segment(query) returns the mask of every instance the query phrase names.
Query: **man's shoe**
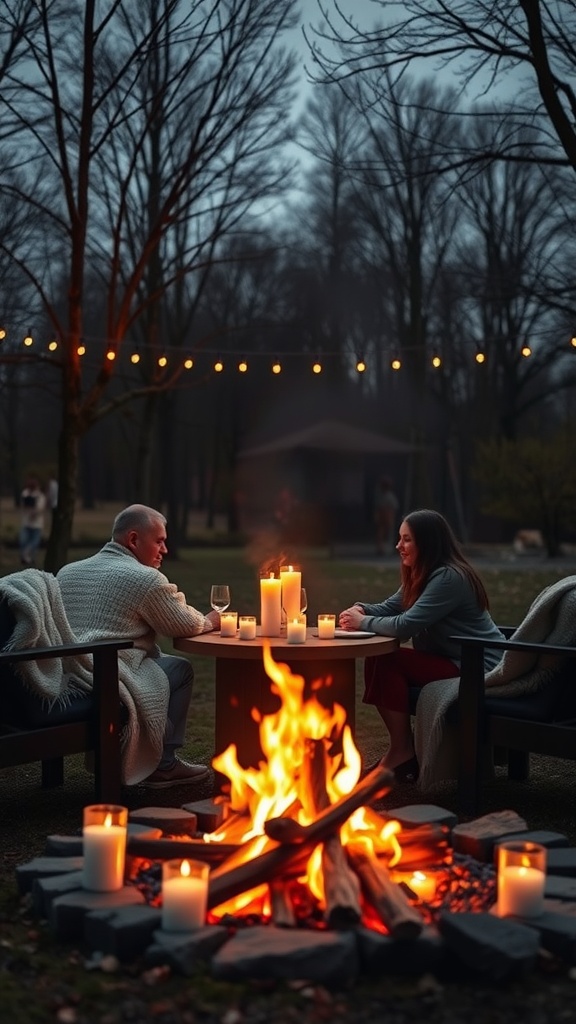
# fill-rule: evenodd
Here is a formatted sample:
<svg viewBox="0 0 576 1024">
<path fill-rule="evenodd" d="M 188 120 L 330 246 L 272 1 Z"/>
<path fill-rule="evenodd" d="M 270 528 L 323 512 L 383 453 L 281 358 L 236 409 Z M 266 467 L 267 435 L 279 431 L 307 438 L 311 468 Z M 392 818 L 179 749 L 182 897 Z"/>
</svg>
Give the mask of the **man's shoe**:
<svg viewBox="0 0 576 1024">
<path fill-rule="evenodd" d="M 141 783 L 145 787 L 153 789 L 164 789 L 199 782 L 209 777 L 210 769 L 204 765 L 194 765 L 176 758 L 174 762 L 169 768 L 157 769 Z"/>
</svg>

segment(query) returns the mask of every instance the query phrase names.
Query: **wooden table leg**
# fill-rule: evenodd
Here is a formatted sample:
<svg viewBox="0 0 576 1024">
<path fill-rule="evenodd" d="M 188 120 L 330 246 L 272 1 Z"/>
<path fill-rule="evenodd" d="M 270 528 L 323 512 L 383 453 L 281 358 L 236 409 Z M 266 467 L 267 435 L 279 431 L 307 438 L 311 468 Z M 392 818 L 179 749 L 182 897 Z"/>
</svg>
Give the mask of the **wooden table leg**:
<svg viewBox="0 0 576 1024">
<path fill-rule="evenodd" d="M 255 707 L 263 715 L 274 713 L 280 708 L 280 698 L 271 691 L 272 682 L 266 673 L 262 662 L 242 659 L 226 659 L 216 659 L 215 684 L 215 753 L 220 754 L 232 743 L 236 744 L 238 761 L 243 768 L 256 767 L 263 756 L 260 744 L 258 722 L 254 721 L 252 711 Z M 343 706 L 353 735 L 355 731 L 355 659 L 331 661 L 294 661 L 290 666 L 292 673 L 303 676 L 305 680 L 304 699 L 308 699 L 312 694 L 312 684 L 319 680 L 323 680 L 323 685 L 314 691 L 319 702 L 330 708 L 335 702 Z M 288 659 L 277 658 L 279 662 L 290 664 Z"/>
</svg>

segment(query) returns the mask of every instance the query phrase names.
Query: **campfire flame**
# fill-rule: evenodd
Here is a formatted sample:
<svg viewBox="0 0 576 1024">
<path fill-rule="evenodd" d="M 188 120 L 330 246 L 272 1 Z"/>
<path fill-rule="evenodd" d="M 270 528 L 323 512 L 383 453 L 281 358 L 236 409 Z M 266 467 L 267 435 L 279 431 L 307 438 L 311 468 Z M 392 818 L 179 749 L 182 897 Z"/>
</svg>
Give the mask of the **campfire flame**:
<svg viewBox="0 0 576 1024">
<path fill-rule="evenodd" d="M 323 784 L 325 801 L 331 805 L 353 790 L 360 778 L 361 758 L 347 723 L 345 709 L 337 703 L 328 708 L 318 701 L 316 694 L 321 687 L 330 686 L 330 680 L 317 680 L 312 685 L 312 697 L 304 699 L 305 678 L 292 672 L 288 665 L 274 661 L 268 641 L 263 644 L 264 669 L 272 682 L 272 690 L 280 699 L 280 708 L 272 714 L 262 715 L 256 707 L 251 714 L 259 724 L 260 745 L 264 756 L 257 767 L 243 768 L 238 762 L 236 745 L 232 744 L 213 759 L 213 767 L 228 778 L 230 783 L 229 803 L 232 825 L 225 821 L 220 828 L 204 837 L 207 842 L 233 842 L 250 845 L 246 856 L 252 858 L 271 845 L 263 827 L 269 819 L 284 816 L 293 818 L 303 827 L 313 821 L 319 809 L 311 790 L 311 761 L 321 762 L 312 771 Z M 374 855 L 385 851 L 389 867 L 400 858 L 401 850 L 397 837 L 401 827 L 398 821 L 385 821 L 367 807 L 361 806 L 352 814 L 339 831 L 340 842 L 345 846 L 349 839 L 362 840 Z M 312 852 L 300 879 L 322 907 L 325 903 L 322 863 L 323 844 L 318 844 Z M 225 912 L 243 913 L 256 902 L 268 898 L 268 885 L 251 890 L 218 907 L 217 916 Z"/>
</svg>

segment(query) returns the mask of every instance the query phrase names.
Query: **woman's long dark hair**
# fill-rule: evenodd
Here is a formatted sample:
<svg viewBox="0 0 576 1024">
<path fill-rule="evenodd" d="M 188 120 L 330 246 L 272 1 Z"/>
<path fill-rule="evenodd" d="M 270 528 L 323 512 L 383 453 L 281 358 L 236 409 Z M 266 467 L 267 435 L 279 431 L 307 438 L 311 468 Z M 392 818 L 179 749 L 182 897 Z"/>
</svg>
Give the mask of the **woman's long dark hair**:
<svg viewBox="0 0 576 1024">
<path fill-rule="evenodd" d="M 476 596 L 480 608 L 484 610 L 489 608 L 489 599 L 482 580 L 467 560 L 449 524 L 440 513 L 427 509 L 420 509 L 409 513 L 403 520 L 410 528 L 416 548 L 416 559 L 413 567 L 409 567 L 402 563 L 401 568 L 402 603 L 405 608 L 411 607 L 421 594 L 431 573 L 442 566 L 451 565 L 466 577 Z"/>
</svg>

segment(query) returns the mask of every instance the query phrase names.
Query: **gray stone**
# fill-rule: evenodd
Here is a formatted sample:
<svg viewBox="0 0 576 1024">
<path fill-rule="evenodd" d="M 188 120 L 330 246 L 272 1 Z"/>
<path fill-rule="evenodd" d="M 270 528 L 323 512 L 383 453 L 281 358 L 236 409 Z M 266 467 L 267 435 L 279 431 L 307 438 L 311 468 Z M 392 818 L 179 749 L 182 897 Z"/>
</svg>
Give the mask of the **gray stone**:
<svg viewBox="0 0 576 1024">
<path fill-rule="evenodd" d="M 576 877 L 576 847 L 568 847 L 566 848 L 552 849 L 547 852 L 547 873 L 550 874 L 572 877 Z"/>
<path fill-rule="evenodd" d="M 193 836 L 197 830 L 197 816 L 182 808 L 164 807 L 160 806 L 140 808 L 129 813 L 129 823 L 148 826 L 158 829 L 165 834 Z"/>
<path fill-rule="evenodd" d="M 386 813 L 397 820 L 405 827 L 416 827 L 422 825 L 430 825 L 434 824 L 445 825 L 450 829 L 457 824 L 458 820 L 456 813 L 432 804 L 413 804 L 394 808 Z"/>
<path fill-rule="evenodd" d="M 308 931 L 301 929 L 278 928 L 274 926 L 255 926 L 240 930 L 218 950 L 211 962 L 211 974 L 218 980 L 239 981 L 252 979 L 259 980 L 304 980 L 332 987 L 347 988 L 358 978 L 359 960 L 357 942 L 354 931 Z"/>
<path fill-rule="evenodd" d="M 123 906 L 144 904 L 144 897 L 133 886 L 125 886 L 120 890 L 107 893 L 99 893 L 80 889 L 55 898 L 51 903 L 48 921 L 51 927 L 58 938 L 62 940 L 75 941 L 83 937 L 84 931 L 84 919 L 87 913 L 96 910 L 115 909 Z"/>
<path fill-rule="evenodd" d="M 498 851 L 499 846 L 503 843 L 518 841 L 519 842 L 531 842 L 536 843 L 544 847 L 548 850 L 555 848 L 563 848 L 568 847 L 568 838 L 564 834 L 551 831 L 529 831 L 517 832 L 505 835 L 496 840 L 494 846 L 494 862 L 497 863 Z"/>
<path fill-rule="evenodd" d="M 216 830 L 224 821 L 227 807 L 222 802 L 218 802 L 208 799 L 183 804 L 181 808 L 195 815 L 197 819 L 197 828 L 200 833 L 210 833 Z"/>
<path fill-rule="evenodd" d="M 537 917 L 522 919 L 523 923 L 538 933 L 542 947 L 572 965 L 576 962 L 576 905 L 558 900 L 551 900 L 545 899 L 545 908 L 543 913 Z"/>
<path fill-rule="evenodd" d="M 82 889 L 83 876 L 82 871 L 76 871 L 63 874 L 59 874 L 35 879 L 32 888 L 32 898 L 34 911 L 40 917 L 49 918 L 51 904 L 54 899 L 67 893 Z"/>
<path fill-rule="evenodd" d="M 48 856 L 83 856 L 83 842 L 82 835 L 59 835 L 55 834 L 47 837 L 44 853 Z M 151 839 L 161 838 L 162 834 L 161 829 L 129 822 L 127 826 L 127 836 Z"/>
<path fill-rule="evenodd" d="M 492 861 L 494 853 L 494 843 L 505 835 L 527 832 L 527 824 L 516 812 L 508 810 L 494 812 L 469 822 L 459 824 L 452 829 L 451 839 L 454 852 L 470 856 L 480 861 Z"/>
<path fill-rule="evenodd" d="M 509 917 L 501 918 L 491 913 L 444 913 L 439 917 L 439 929 L 452 955 L 468 968 L 498 981 L 514 976 L 527 974 L 535 966 L 539 945 L 537 933 L 531 928 Z"/>
<path fill-rule="evenodd" d="M 416 939 L 401 941 L 369 928 L 359 927 L 356 931 L 362 975 L 379 976 L 383 974 L 393 974 L 415 976 L 438 969 L 442 966 L 445 955 L 445 943 L 435 926 L 425 926 L 420 935 Z"/>
<path fill-rule="evenodd" d="M 146 949 L 161 922 L 161 909 L 146 905 L 129 905 L 96 910 L 86 914 L 84 920 L 84 938 L 91 950 L 106 955 L 113 955 L 122 961 L 128 961 L 142 954 Z"/>
<path fill-rule="evenodd" d="M 567 877 L 559 875 L 553 875 L 547 874 L 545 882 L 545 889 L 544 891 L 545 897 L 553 898 L 557 898 L 565 901 L 576 900 L 576 878 Z"/>
<path fill-rule="evenodd" d="M 16 867 L 15 872 L 18 889 L 21 894 L 31 892 L 35 879 L 52 876 L 59 874 L 63 875 L 75 871 L 82 870 L 83 859 L 81 856 L 47 857 L 35 857 L 30 861 Z"/>
<path fill-rule="evenodd" d="M 186 976 L 192 975 L 199 964 L 209 962 L 213 955 L 229 938 L 228 928 L 217 925 L 210 925 L 185 932 L 169 932 L 159 929 L 154 932 L 153 941 L 144 954 L 144 962 L 147 967 L 166 965 L 176 972 Z"/>
</svg>

